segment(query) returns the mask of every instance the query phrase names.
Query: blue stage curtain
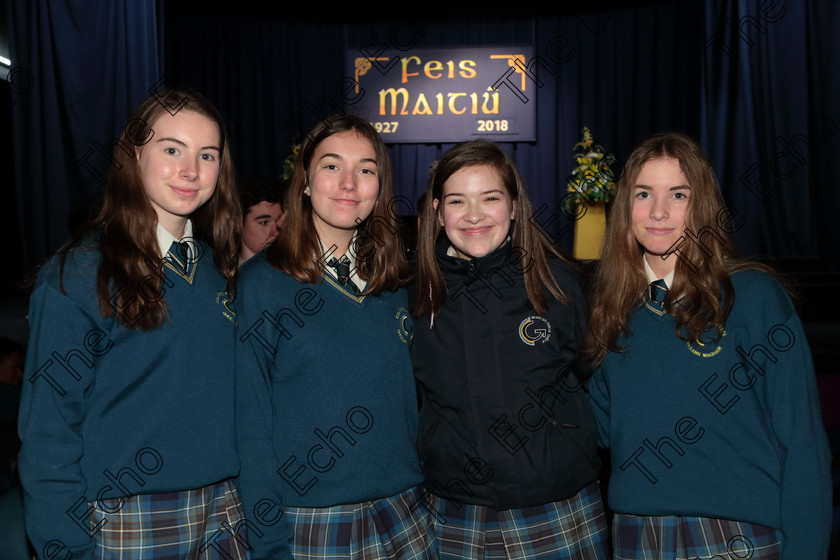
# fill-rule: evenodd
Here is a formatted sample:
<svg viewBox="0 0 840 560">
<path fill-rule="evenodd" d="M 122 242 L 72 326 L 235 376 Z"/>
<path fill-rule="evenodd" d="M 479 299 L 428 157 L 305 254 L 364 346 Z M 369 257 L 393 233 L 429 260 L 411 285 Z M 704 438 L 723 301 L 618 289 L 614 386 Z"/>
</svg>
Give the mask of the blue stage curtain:
<svg viewBox="0 0 840 560">
<path fill-rule="evenodd" d="M 705 3 L 706 40 L 704 45 L 702 142 L 722 184 L 725 199 L 739 221 L 738 239 L 743 253 L 774 257 L 805 257 L 818 259 L 826 270 L 840 271 L 840 255 L 834 226 L 840 194 L 834 168 L 840 148 L 838 136 L 840 85 L 836 70 L 840 44 L 837 32 L 840 21 L 840 4 L 827 0 L 809 0 L 802 2 L 758 2 L 743 0 L 716 0 Z"/>
<path fill-rule="evenodd" d="M 535 67 L 542 86 L 530 82 L 537 113 L 537 142 L 501 144 L 518 165 L 534 206 L 535 218 L 564 249 L 571 250 L 573 223 L 560 215 L 559 203 L 566 191 L 566 179 L 574 167 L 574 145 L 581 139 L 583 126 L 588 126 L 605 149 L 621 160 L 640 137 L 654 130 L 674 128 L 699 135 L 701 4 L 673 2 L 591 13 L 558 13 L 558 7 L 472 10 L 455 4 L 447 12 L 435 11 L 436 20 L 421 14 L 410 20 L 373 17 L 373 8 L 350 20 L 339 17 L 322 21 L 305 8 L 303 17 L 269 17 L 248 10 L 210 9 L 197 11 L 181 2 L 166 2 L 166 79 L 196 87 L 217 103 L 230 120 L 239 177 L 279 176 L 291 143 L 299 139 L 318 119 L 336 111 L 350 111 L 336 88 L 349 73 L 343 66 L 346 51 L 374 50 L 397 36 L 405 45 L 416 38 L 416 46 L 531 44 L 539 61 Z M 430 167 L 452 144 L 397 144 L 389 146 L 400 210 L 411 211 L 428 184 Z"/>
<path fill-rule="evenodd" d="M 12 64 L 20 84 L 25 77 L 30 87 L 16 93 L 13 104 L 16 190 L 22 231 L 22 260 L 25 270 L 30 270 L 68 238 L 74 209 L 81 210 L 101 192 L 104 175 L 111 160 L 114 144 L 134 107 L 147 96 L 159 77 L 159 60 L 157 10 L 154 0 L 72 0 L 57 2 L 45 0 L 10 0 L 7 9 Z"/>
<path fill-rule="evenodd" d="M 396 27 L 404 34 L 419 29 L 417 47 L 530 43 L 543 64 L 537 67 L 542 85 L 536 92 L 537 142 L 502 144 L 519 167 L 539 217 L 566 250 L 571 247 L 571 224 L 559 217 L 558 206 L 574 163 L 572 150 L 586 125 L 604 147 L 622 162 L 640 139 L 657 131 L 678 130 L 694 136 L 706 150 L 723 186 L 725 199 L 742 220 L 737 239 L 743 254 L 775 257 L 816 257 L 831 271 L 840 268 L 840 254 L 831 227 L 840 194 L 833 167 L 838 149 L 840 79 L 836 72 L 840 5 L 830 0 L 806 0 L 794 4 L 770 0 L 663 0 L 635 3 L 613 2 L 591 13 L 560 7 L 473 10 L 457 3 L 445 10 L 418 10 L 409 21 L 372 9 L 324 18 L 317 6 L 303 6 L 303 15 L 282 17 L 251 5 L 204 5 L 188 1 L 105 2 L 12 1 L 9 7 L 13 64 L 32 78 L 32 90 L 14 99 L 15 166 L 26 263 L 36 262 L 67 236 L 67 211 L 101 190 L 100 178 L 82 160 L 107 168 L 108 160 L 102 153 L 119 133 L 131 108 L 155 86 L 181 84 L 200 90 L 219 106 L 231 126 L 232 146 L 239 178 L 280 175 L 291 146 L 318 118 L 345 108 L 338 88 L 346 74 L 344 55 L 373 41 L 385 41 Z M 408 212 L 428 184 L 430 166 L 451 144 L 401 144 L 390 146 L 396 190 Z"/>
</svg>

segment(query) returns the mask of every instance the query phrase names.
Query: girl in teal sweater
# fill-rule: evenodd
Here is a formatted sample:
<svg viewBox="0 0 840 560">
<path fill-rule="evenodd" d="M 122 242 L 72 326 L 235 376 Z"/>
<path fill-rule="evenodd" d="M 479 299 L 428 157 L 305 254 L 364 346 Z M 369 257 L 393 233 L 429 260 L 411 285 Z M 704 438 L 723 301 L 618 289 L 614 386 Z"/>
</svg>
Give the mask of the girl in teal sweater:
<svg viewBox="0 0 840 560">
<path fill-rule="evenodd" d="M 30 300 L 30 333 L 19 424 L 22 447 L 19 458 L 27 532 L 39 558 L 246 558 L 241 540 L 241 505 L 232 479 L 239 470 L 234 437 L 234 320 L 229 303 L 237 269 L 235 226 L 239 213 L 230 154 L 223 119 L 211 103 L 194 91 L 164 91 L 140 104 L 120 137 L 104 194 L 104 206 L 92 225 L 58 252 L 39 272 Z"/>
<path fill-rule="evenodd" d="M 405 290 L 406 266 L 395 222 L 390 212 L 391 176 L 386 146 L 368 121 L 354 116 L 335 115 L 317 124 L 302 143 L 286 202 L 286 222 L 272 245 L 242 266 L 237 299 L 238 338 L 237 357 L 237 435 L 242 467 L 239 484 L 247 517 L 252 559 L 343 560 L 422 560 L 436 557 L 430 519 L 417 486 L 423 481 L 415 448 L 417 433 L 417 403 L 409 351 L 412 329 Z"/>
<path fill-rule="evenodd" d="M 689 559 L 734 558 L 802 560 L 823 560 L 827 553 L 831 514 L 830 456 L 821 419 L 812 360 L 802 325 L 786 291 L 768 268 L 737 257 L 731 236 L 744 220 L 726 211 L 714 173 L 698 145 L 684 134 L 659 134 L 642 143 L 629 157 L 616 193 L 595 285 L 589 330 L 583 351 L 596 367 L 589 392 L 599 425 L 601 446 L 610 448 L 609 504 L 615 515 L 613 524 L 614 556 L 619 559 L 668 558 Z"/>
</svg>

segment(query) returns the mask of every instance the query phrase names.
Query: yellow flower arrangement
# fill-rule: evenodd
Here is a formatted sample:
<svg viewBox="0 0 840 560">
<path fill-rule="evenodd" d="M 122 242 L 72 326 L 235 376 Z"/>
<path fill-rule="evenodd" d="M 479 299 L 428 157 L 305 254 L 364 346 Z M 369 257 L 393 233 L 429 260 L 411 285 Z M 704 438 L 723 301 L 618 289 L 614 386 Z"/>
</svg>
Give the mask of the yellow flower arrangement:
<svg viewBox="0 0 840 560">
<path fill-rule="evenodd" d="M 293 143 L 291 152 L 284 161 L 283 166 L 282 178 L 284 181 L 288 181 L 294 173 L 295 161 L 300 151 L 301 147 L 301 143 Z"/>
<path fill-rule="evenodd" d="M 610 166 L 616 162 L 613 154 L 606 154 L 601 146 L 595 144 L 590 129 L 583 127 L 583 139 L 574 146 L 576 166 L 567 181 L 567 189 L 569 193 L 574 193 L 568 199 L 586 203 L 603 202 L 609 202 L 615 193 L 616 187 L 614 174 Z"/>
</svg>

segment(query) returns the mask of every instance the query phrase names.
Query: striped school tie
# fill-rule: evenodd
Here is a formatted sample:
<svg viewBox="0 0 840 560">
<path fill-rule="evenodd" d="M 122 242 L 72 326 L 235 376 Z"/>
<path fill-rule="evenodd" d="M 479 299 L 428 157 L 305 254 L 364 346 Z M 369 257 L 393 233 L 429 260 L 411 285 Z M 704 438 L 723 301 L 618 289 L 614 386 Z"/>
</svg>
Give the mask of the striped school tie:
<svg viewBox="0 0 840 560">
<path fill-rule="evenodd" d="M 660 279 L 653 282 L 649 285 L 649 299 L 661 308 L 664 306 L 664 302 L 668 291 L 668 288 L 664 280 Z"/>
<path fill-rule="evenodd" d="M 350 280 L 350 260 L 345 254 L 339 259 L 333 257 L 326 263 L 335 270 L 338 283 L 343 286 L 350 288 L 352 292 L 358 294 L 358 288 L 352 280 Z"/>
</svg>

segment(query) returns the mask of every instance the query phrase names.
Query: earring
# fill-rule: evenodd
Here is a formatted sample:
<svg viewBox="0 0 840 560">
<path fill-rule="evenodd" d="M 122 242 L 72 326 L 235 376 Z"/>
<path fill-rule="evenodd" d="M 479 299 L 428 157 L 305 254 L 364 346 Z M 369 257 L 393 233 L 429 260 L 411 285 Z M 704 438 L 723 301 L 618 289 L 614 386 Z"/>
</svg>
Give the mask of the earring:
<svg viewBox="0 0 840 560">
<path fill-rule="evenodd" d="M 306 186 L 305 191 L 304 189 L 304 194 L 308 196 L 310 196 L 310 191 L 309 186 Z"/>
</svg>

